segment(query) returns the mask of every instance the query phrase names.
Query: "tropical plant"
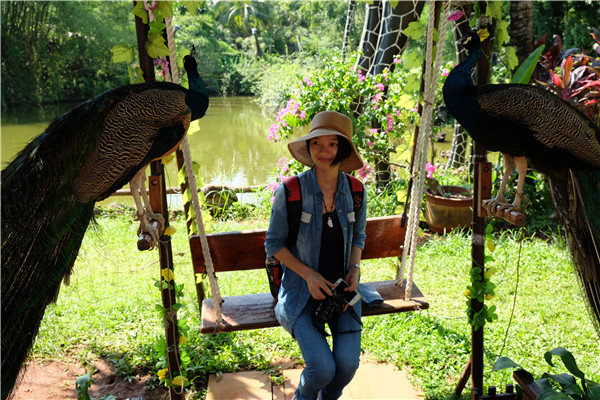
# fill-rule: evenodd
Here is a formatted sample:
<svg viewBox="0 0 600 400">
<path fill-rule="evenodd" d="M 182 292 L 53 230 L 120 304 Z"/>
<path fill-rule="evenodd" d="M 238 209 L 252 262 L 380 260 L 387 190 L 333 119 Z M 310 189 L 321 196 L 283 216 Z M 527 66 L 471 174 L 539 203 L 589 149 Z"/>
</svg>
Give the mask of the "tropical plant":
<svg viewBox="0 0 600 400">
<path fill-rule="evenodd" d="M 542 392 L 537 396 L 536 400 L 565 399 L 588 400 L 596 400 L 600 399 L 600 384 L 592 381 L 586 378 L 584 373 L 579 368 L 572 353 L 563 347 L 558 347 L 545 353 L 544 358 L 550 367 L 555 367 L 552 361 L 553 356 L 558 356 L 569 373 L 554 374 L 548 373 L 544 373 L 540 379 L 535 380 L 535 384 L 541 388 Z M 500 357 L 496 362 L 493 368 L 494 371 L 510 368 L 522 368 L 508 357 Z"/>
<path fill-rule="evenodd" d="M 569 49 L 562 52 L 562 39 L 557 36 L 547 52 L 540 59 L 538 72 L 536 78 L 537 83 L 555 92 L 559 97 L 577 107 L 596 123 L 600 122 L 600 62 L 598 58 L 594 58 L 577 49 Z M 600 31 L 593 29 L 591 35 L 595 42 L 593 50 L 600 55 Z M 538 42 L 542 45 L 545 40 L 545 36 Z"/>
</svg>

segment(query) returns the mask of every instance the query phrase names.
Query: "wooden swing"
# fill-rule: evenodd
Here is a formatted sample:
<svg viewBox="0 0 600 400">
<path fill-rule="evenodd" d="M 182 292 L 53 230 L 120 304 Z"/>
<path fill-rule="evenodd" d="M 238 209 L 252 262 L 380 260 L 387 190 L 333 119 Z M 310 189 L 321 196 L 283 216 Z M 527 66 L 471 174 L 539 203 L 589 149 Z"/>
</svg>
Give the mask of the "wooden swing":
<svg viewBox="0 0 600 400">
<path fill-rule="evenodd" d="M 191 169 L 191 161 L 188 157 L 186 164 L 199 234 L 189 238 L 194 274 L 206 274 L 209 278 L 212 298 L 204 298 L 203 281 L 197 282 L 198 301 L 202 316 L 201 333 L 225 332 L 278 326 L 274 311 L 275 301 L 270 293 L 263 293 L 235 296 L 221 297 L 215 272 L 239 271 L 265 268 L 266 255 L 264 248 L 266 229 L 207 234 L 203 230 L 202 216 L 197 197 L 194 175 Z M 396 279 L 371 283 L 385 300 L 380 306 L 363 306 L 363 315 L 368 316 L 422 310 L 429 307 L 429 303 L 412 280 L 421 201 L 412 201 L 408 214 L 367 219 L 365 247 L 361 259 L 374 259 L 398 256 L 402 260 Z M 432 62 L 433 34 L 433 24 L 428 24 L 426 65 L 424 83 L 424 106 L 422 110 L 421 128 L 416 131 L 417 140 L 413 152 L 411 173 L 414 180 L 409 198 L 421 199 L 423 195 L 427 149 L 427 138 L 431 130 L 435 91 L 438 73 L 441 66 L 443 43 L 449 7 L 446 7 L 441 32 L 440 45 L 437 49 L 435 67 Z M 407 278 L 403 279 L 406 262 L 409 262 Z"/>
</svg>

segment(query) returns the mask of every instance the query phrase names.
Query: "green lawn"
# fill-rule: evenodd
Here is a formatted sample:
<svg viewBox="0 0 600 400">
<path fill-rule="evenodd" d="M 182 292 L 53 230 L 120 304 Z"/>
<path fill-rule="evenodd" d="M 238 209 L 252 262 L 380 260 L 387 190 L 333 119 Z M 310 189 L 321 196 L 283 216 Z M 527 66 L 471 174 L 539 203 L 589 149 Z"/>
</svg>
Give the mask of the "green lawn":
<svg viewBox="0 0 600 400">
<path fill-rule="evenodd" d="M 150 370 L 152 374 L 163 368 L 160 343 L 164 335 L 161 313 L 156 310 L 161 295 L 155 285 L 160 273 L 157 251 L 139 252 L 136 246 L 137 223 L 127 216 L 111 217 L 101 216 L 86 235 L 69 286 L 63 286 L 58 302 L 48 307 L 33 352 L 33 356 L 57 359 L 74 356 L 85 363 L 99 356 L 107 357 L 122 375 L 131 376 Z M 485 326 L 485 384 L 502 387 L 511 381 L 509 372 L 491 372 L 491 367 L 499 355 L 507 356 L 538 376 L 549 370 L 542 354 L 558 346 L 565 347 L 574 354 L 579 366 L 593 380 L 600 381 L 600 352 L 597 336 L 586 312 L 565 244 L 559 239 L 548 241 L 531 238 L 523 240 L 519 263 L 519 243 L 517 234 L 505 234 L 496 240 L 493 265 L 499 270 L 493 277 L 497 294 L 491 302 L 498 308 L 499 320 Z M 466 305 L 464 296 L 470 265 L 470 236 L 462 233 L 434 237 L 418 249 L 414 280 L 430 302 L 430 309 L 421 312 L 364 318 L 363 349 L 374 358 L 388 361 L 408 370 L 410 378 L 432 399 L 449 398 L 470 355 L 470 329 L 464 312 Z M 176 282 L 184 284 L 183 308 L 177 315 L 189 340 L 181 346 L 187 369 L 187 376 L 201 388 L 207 380 L 207 374 L 254 368 L 272 371 L 271 362 L 284 356 L 300 359 L 301 355 L 291 338 L 280 328 L 207 336 L 199 334 L 199 316 L 189 251 L 183 222 L 173 221 L 177 231 L 172 239 Z M 265 273 L 260 271 L 220 274 L 220 287 L 225 295 L 268 291 Z M 393 276 L 394 260 L 364 261 L 363 281 L 386 279 Z M 213 225 L 213 229 L 222 230 L 264 226 L 266 221 L 253 221 L 242 224 Z M 188 398 L 202 398 L 200 390 Z M 150 383 L 161 385 L 156 377 Z M 509 324 L 514 300 L 514 314 Z"/>
</svg>

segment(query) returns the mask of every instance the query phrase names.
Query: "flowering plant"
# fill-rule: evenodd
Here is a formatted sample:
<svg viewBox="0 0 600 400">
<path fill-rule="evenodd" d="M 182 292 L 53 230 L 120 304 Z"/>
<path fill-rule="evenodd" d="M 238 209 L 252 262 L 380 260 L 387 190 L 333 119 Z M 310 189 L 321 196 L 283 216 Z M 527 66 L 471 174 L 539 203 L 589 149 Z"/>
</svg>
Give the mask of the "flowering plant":
<svg viewBox="0 0 600 400">
<path fill-rule="evenodd" d="M 417 122 L 416 108 L 420 78 L 419 72 L 403 65 L 402 60 L 396 58 L 393 73 L 388 69 L 375 76 L 365 75 L 360 68 L 356 68 L 357 54 L 345 61 L 338 58 L 326 59 L 324 67 L 309 76 L 299 77 L 296 87 L 292 91 L 284 108 L 278 111 L 276 121 L 269 129 L 269 139 L 275 142 L 285 139 L 294 133 L 294 129 L 308 125 L 315 114 L 325 110 L 335 110 L 348 115 L 353 121 L 355 134 L 353 140 L 355 146 L 365 161 L 365 166 L 357 173 L 363 180 L 367 179 L 372 168 L 369 163 L 373 164 L 382 161 L 390 163 L 390 154 L 399 151 L 408 151 L 408 146 L 398 147 L 403 142 L 410 143 L 410 131 L 404 128 Z M 351 111 L 356 109 L 358 100 L 363 100 L 364 105 L 359 115 L 351 115 Z"/>
<path fill-rule="evenodd" d="M 450 193 L 443 187 L 449 185 L 466 187 L 470 189 L 468 182 L 469 180 L 468 168 L 465 166 L 453 169 L 449 168 L 445 165 L 438 163 L 436 168 L 431 162 L 426 162 L 426 168 L 427 174 L 425 182 L 426 186 L 431 194 L 446 197 L 459 196 L 463 197 L 467 195 L 470 197 L 470 193 L 462 192 L 460 194 L 454 193 Z M 434 177 L 434 173 L 437 168 L 441 169 L 443 172 L 439 179 Z M 447 157 L 448 153 L 442 152 L 441 157 Z M 441 179 L 443 182 L 439 183 Z"/>
</svg>

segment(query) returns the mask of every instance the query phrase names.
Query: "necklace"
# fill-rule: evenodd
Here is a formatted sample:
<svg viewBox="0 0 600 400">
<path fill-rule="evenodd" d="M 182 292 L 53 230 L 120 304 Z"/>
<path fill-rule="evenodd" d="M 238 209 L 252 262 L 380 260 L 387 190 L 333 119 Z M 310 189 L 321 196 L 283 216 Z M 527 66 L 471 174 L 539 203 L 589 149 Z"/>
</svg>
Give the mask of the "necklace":
<svg viewBox="0 0 600 400">
<path fill-rule="evenodd" d="M 323 206 L 324 206 L 327 217 L 327 225 L 331 228 L 333 228 L 333 223 L 331 219 L 331 213 L 333 213 L 335 205 L 335 201 L 332 205 L 331 210 L 328 210 L 328 208 L 324 200 L 323 201 Z"/>
</svg>

